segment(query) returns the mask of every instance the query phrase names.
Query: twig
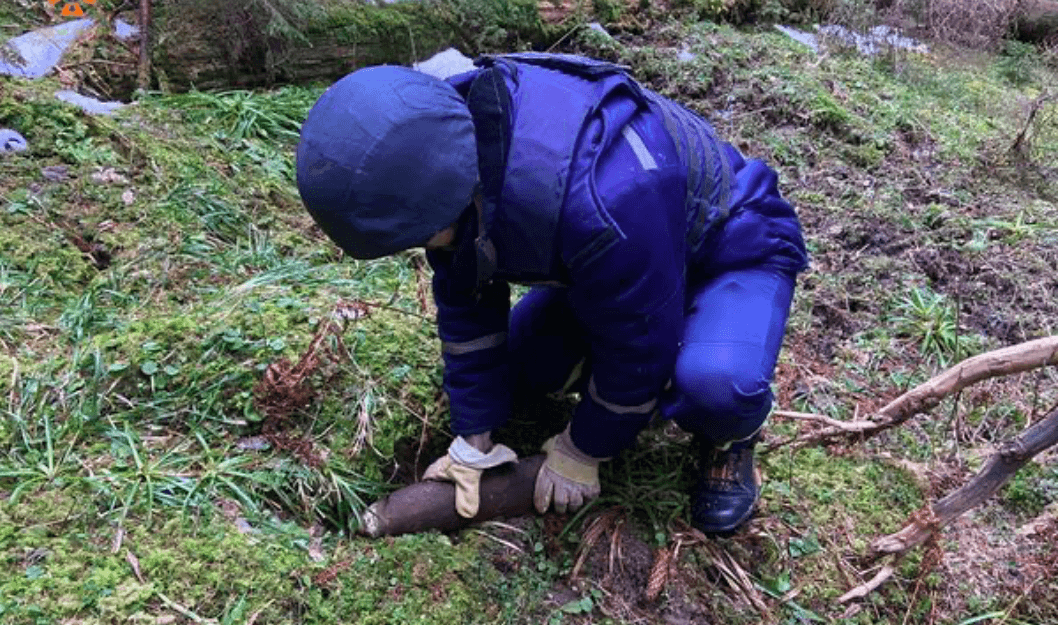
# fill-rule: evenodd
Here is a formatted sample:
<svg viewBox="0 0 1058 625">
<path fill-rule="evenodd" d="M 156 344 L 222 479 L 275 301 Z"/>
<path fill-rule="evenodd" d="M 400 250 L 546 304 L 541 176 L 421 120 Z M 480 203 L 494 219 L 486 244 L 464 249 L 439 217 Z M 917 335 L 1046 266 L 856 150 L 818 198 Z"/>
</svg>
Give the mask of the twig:
<svg viewBox="0 0 1058 625">
<path fill-rule="evenodd" d="M 684 522 L 678 521 L 679 530 L 674 536 L 677 542 L 671 558 L 670 566 L 675 566 L 678 561 L 680 546 L 684 543 L 690 546 L 698 546 L 704 551 L 710 562 L 720 573 L 723 579 L 733 591 L 741 595 L 742 599 L 758 611 L 761 621 L 768 624 L 776 622 L 775 616 L 764 601 L 763 597 L 738 561 L 724 548 L 697 529 L 689 526 Z"/>
<path fill-rule="evenodd" d="M 19 361 L 17 358 L 12 359 L 13 365 L 11 376 L 10 391 L 8 400 L 9 404 L 9 410 L 12 414 L 16 412 L 16 402 L 21 400 L 21 395 L 18 391 L 20 378 Z"/>
<path fill-rule="evenodd" d="M 365 301 L 362 303 L 369 307 L 391 311 L 415 317 L 426 322 L 433 323 L 435 320 L 429 317 L 416 312 L 403 309 L 391 305 L 375 302 Z"/>
<path fill-rule="evenodd" d="M 895 571 L 896 558 L 893 558 L 880 569 L 871 580 L 847 592 L 837 599 L 837 603 L 845 603 L 852 600 L 863 598 L 871 592 L 881 586 Z"/>
<path fill-rule="evenodd" d="M 126 560 L 129 564 L 135 576 L 141 585 L 146 583 L 140 568 L 139 560 L 131 550 L 126 550 Z"/>
<path fill-rule="evenodd" d="M 516 552 L 525 555 L 525 550 L 511 542 L 493 535 L 480 529 L 476 529 L 471 531 L 484 537 L 508 548 Z"/>
<path fill-rule="evenodd" d="M 139 14 L 140 22 L 140 50 L 137 81 L 138 88 L 143 91 L 147 91 L 150 86 L 151 62 L 151 0 L 140 0 Z"/>
<path fill-rule="evenodd" d="M 861 432 L 873 429 L 879 425 L 877 422 L 866 420 L 843 421 L 817 414 L 778 410 L 771 413 L 776 417 L 788 418 L 798 420 L 819 422 L 841 430 L 847 432 Z"/>
<path fill-rule="evenodd" d="M 575 25 L 554 43 L 544 51 L 549 53 L 551 52 L 573 34 L 580 29 L 584 27 L 584 25 L 579 23 Z"/>
<path fill-rule="evenodd" d="M 1023 127 L 1008 151 L 1024 157 L 1025 143 L 1029 132 L 1038 113 L 1042 109 L 1043 105 L 1053 100 L 1058 100 L 1058 94 L 1051 94 L 1045 91 L 1033 101 L 1032 105 Z"/>
<path fill-rule="evenodd" d="M 184 607 L 169 598 L 164 593 L 158 592 L 156 594 L 166 606 L 182 615 L 195 623 L 201 623 L 214 625 L 218 622 L 215 619 L 203 618 L 187 608 Z"/>
</svg>

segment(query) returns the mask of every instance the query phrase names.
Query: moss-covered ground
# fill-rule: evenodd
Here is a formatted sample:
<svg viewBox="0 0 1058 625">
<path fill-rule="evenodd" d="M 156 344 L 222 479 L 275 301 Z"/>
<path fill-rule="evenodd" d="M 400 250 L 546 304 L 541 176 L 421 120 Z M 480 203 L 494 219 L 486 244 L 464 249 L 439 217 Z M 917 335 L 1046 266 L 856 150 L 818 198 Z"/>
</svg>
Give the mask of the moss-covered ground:
<svg viewBox="0 0 1058 625">
<path fill-rule="evenodd" d="M 52 97 L 57 79 L 28 82 L 0 78 L 0 125 L 25 133 L 32 151 L 0 158 L 0 623 L 745 623 L 768 622 L 1049 623 L 1058 620 L 1057 562 L 1053 555 L 1058 472 L 1053 453 L 1030 463 L 1001 494 L 902 563 L 893 579 L 860 603 L 837 604 L 836 597 L 875 574 L 865 556 L 871 538 L 897 530 L 912 512 L 966 480 L 994 447 L 1058 402 L 1058 376 L 1052 369 L 983 384 L 874 440 L 793 451 L 780 445 L 760 459 L 766 480 L 760 514 L 738 535 L 701 542 L 685 529 L 689 440 L 671 427 L 647 431 L 637 446 L 603 468 L 604 496 L 582 514 L 502 520 L 451 535 L 432 533 L 373 541 L 354 535 L 365 503 L 407 482 L 447 444 L 441 365 L 429 298 L 429 272 L 419 251 L 368 263 L 342 258 L 301 208 L 292 177 L 298 124 L 324 86 L 289 87 L 266 93 L 145 95 L 115 118 L 90 117 Z M 835 50 L 819 57 L 774 31 L 615 16 L 612 40 L 588 30 L 572 33 L 558 48 L 624 61 L 644 83 L 697 109 L 745 153 L 773 162 L 802 217 L 814 264 L 801 281 L 775 385 L 780 408 L 846 419 L 864 415 L 956 360 L 980 351 L 1058 332 L 1058 117 L 1053 104 L 1036 115 L 1020 152 L 1011 150 L 1034 102 L 1058 77 L 1037 52 L 986 56 L 935 46 L 929 54 L 892 53 L 875 59 Z M 777 444 L 811 425 L 775 418 L 766 441 Z M 663 585 L 648 597 L 650 572 L 660 555 L 676 553 Z M 531 453 L 534 429 L 518 421 L 508 442 Z"/>
</svg>

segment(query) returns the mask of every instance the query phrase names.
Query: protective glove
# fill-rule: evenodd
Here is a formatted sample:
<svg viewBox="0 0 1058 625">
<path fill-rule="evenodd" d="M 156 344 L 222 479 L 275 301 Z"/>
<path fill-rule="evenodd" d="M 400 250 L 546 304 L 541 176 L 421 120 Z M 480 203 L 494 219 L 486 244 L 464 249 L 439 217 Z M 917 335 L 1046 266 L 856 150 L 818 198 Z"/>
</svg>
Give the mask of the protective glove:
<svg viewBox="0 0 1058 625">
<path fill-rule="evenodd" d="M 541 449 L 548 455 L 537 476 L 535 484 L 534 503 L 536 510 L 541 514 L 545 513 L 553 501 L 556 512 L 575 511 L 599 495 L 601 490 L 598 474 L 599 463 L 610 458 L 595 458 L 588 456 L 575 447 L 571 439 L 568 425 L 566 430 L 545 442 Z"/>
<path fill-rule="evenodd" d="M 451 481 L 456 484 L 456 508 L 459 515 L 465 518 L 472 518 L 477 515 L 480 502 L 480 481 L 483 470 L 518 460 L 516 453 L 505 445 L 492 445 L 489 435 L 477 435 L 476 446 L 460 435 L 451 444 L 446 455 L 433 462 L 425 471 L 423 478 L 429 480 Z M 488 449 L 487 453 L 480 448 Z"/>
</svg>

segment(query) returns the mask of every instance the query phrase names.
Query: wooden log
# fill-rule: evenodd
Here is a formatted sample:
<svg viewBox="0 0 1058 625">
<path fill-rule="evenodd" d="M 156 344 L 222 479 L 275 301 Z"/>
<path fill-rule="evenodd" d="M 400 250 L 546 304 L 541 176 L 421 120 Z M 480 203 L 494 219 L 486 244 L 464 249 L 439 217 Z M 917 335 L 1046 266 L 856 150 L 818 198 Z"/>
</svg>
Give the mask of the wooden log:
<svg viewBox="0 0 1058 625">
<path fill-rule="evenodd" d="M 481 15 L 479 4 L 455 0 L 412 0 L 382 5 L 364 1 L 321 3 L 319 10 L 303 21 L 287 20 L 291 30 L 284 34 L 276 32 L 267 15 L 253 9 L 255 5 L 242 0 L 230 3 L 224 11 L 218 11 L 213 5 L 194 0 L 169 0 L 155 18 L 157 38 L 154 64 L 169 90 L 270 87 L 279 84 L 329 83 L 361 67 L 380 64 L 410 64 L 451 46 L 471 55 L 496 49 L 508 49 L 516 45 L 547 43 L 550 33 L 533 4 L 505 13 L 497 9 L 496 15 Z M 534 0 L 519 0 L 524 4 Z"/>
<path fill-rule="evenodd" d="M 471 524 L 501 517 L 521 516 L 534 512 L 533 498 L 536 476 L 546 456 L 539 454 L 485 472 L 481 482 L 479 512 L 472 520 L 459 516 L 455 507 L 456 488 L 452 482 L 422 481 L 408 486 L 371 505 L 364 513 L 360 531 L 370 537 L 391 536 L 435 530 L 445 532 L 458 530 Z"/>
</svg>

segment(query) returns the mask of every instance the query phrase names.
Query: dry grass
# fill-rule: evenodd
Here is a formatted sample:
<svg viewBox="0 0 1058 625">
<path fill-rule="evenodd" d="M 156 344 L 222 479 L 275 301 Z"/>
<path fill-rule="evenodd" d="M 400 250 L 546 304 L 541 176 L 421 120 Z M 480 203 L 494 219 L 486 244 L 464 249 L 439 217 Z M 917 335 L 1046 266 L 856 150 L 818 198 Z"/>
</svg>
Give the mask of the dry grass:
<svg viewBox="0 0 1058 625">
<path fill-rule="evenodd" d="M 1008 32 L 1012 21 L 1018 13 L 1020 0 L 980 0 L 970 3 L 960 0 L 931 0 L 927 5 L 925 16 L 927 25 L 934 37 L 974 47 L 992 47 Z"/>
</svg>

